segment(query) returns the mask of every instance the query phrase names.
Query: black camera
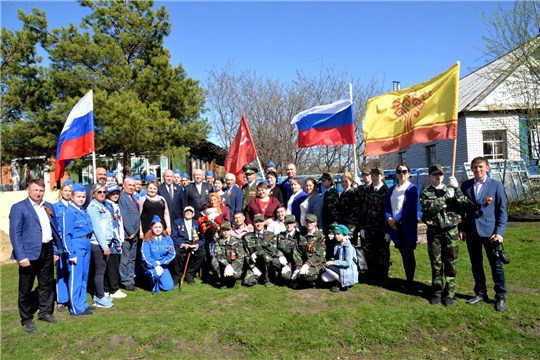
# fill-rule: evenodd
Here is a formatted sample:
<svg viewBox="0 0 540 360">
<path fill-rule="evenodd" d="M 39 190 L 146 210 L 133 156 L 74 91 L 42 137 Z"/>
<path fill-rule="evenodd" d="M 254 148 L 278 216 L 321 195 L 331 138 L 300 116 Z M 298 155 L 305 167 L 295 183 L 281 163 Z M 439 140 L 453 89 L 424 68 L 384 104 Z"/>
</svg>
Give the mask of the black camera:
<svg viewBox="0 0 540 360">
<path fill-rule="evenodd" d="M 502 263 L 505 264 L 509 264 L 510 262 L 510 260 L 506 254 L 504 250 L 504 247 L 500 242 L 496 241 L 494 242 L 495 246 L 495 247 L 493 251 L 493 256 L 494 254 L 495 258 L 499 258 Z"/>
</svg>

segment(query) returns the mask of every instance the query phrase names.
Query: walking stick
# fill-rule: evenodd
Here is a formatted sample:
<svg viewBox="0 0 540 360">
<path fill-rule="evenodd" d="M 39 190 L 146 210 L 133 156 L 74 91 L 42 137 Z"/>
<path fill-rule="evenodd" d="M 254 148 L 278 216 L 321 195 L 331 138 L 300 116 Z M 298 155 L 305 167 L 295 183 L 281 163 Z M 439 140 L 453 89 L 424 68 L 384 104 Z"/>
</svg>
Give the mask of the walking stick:
<svg viewBox="0 0 540 360">
<path fill-rule="evenodd" d="M 188 252 L 188 253 L 185 265 L 183 274 L 181 280 L 179 288 L 181 291 L 183 287 L 183 283 L 185 278 L 188 265 L 191 253 L 191 252 L 192 251 Z"/>
</svg>

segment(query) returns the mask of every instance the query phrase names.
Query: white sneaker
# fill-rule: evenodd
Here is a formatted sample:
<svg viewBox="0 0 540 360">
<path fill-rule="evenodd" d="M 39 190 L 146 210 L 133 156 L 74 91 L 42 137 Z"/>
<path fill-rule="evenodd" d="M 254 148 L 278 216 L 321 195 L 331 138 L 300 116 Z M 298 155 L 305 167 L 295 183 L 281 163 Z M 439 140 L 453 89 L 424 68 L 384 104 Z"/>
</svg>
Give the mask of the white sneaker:
<svg viewBox="0 0 540 360">
<path fill-rule="evenodd" d="M 104 296 L 106 297 L 110 297 L 110 293 L 108 292 L 104 292 Z"/>
<path fill-rule="evenodd" d="M 109 297 L 114 298 L 123 298 L 127 297 L 127 294 L 124 293 L 120 290 L 118 290 L 114 293 L 109 294 Z"/>
</svg>

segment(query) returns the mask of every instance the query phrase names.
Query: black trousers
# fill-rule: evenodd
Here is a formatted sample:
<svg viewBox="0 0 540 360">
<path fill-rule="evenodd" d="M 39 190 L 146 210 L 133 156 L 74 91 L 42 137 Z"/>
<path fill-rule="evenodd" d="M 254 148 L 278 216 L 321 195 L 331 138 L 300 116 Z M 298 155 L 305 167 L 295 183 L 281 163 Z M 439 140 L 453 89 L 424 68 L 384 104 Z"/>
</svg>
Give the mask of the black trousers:
<svg viewBox="0 0 540 360">
<path fill-rule="evenodd" d="M 107 265 L 105 273 L 104 284 L 104 291 L 112 294 L 119 290 L 120 286 L 120 268 L 121 254 L 110 254 L 108 257 Z"/>
<path fill-rule="evenodd" d="M 179 246 L 175 246 L 176 255 L 170 266 L 171 273 L 175 286 L 179 283 L 183 274 L 185 265 L 189 251 L 190 250 L 186 251 L 183 247 Z M 197 251 L 196 251 L 190 255 L 189 261 L 185 276 L 186 282 L 194 279 L 195 275 L 199 270 L 206 255 L 205 249 L 199 247 Z"/>
<path fill-rule="evenodd" d="M 43 244 L 39 258 L 30 262 L 30 266 L 26 267 L 19 266 L 19 286 L 18 303 L 21 320 L 21 325 L 32 321 L 34 312 L 32 308 L 32 298 L 31 294 L 35 279 L 37 276 L 38 284 L 37 290 L 39 303 L 39 317 L 41 318 L 47 314 L 53 314 L 54 310 L 55 287 L 54 276 L 54 263 L 52 242 Z"/>
</svg>

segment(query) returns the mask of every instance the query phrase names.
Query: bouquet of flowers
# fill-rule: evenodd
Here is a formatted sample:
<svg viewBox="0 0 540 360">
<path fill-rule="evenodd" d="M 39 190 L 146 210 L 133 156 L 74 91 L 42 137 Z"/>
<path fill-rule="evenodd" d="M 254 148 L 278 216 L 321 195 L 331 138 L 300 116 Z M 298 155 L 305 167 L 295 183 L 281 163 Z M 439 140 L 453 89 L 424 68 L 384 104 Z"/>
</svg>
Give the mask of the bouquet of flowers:
<svg viewBox="0 0 540 360">
<path fill-rule="evenodd" d="M 209 208 L 202 212 L 203 216 L 199 217 L 198 222 L 203 234 L 205 233 L 209 230 L 213 230 L 215 233 L 219 228 L 221 222 L 218 211 L 214 208 Z"/>
</svg>

